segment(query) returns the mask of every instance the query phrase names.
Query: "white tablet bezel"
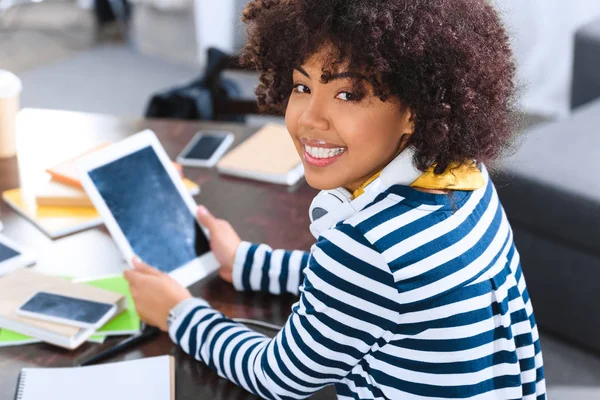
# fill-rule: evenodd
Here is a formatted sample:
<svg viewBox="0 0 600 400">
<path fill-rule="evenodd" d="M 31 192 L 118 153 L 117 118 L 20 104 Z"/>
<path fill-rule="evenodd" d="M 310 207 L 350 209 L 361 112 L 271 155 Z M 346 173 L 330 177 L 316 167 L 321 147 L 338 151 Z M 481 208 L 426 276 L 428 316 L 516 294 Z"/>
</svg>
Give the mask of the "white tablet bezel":
<svg viewBox="0 0 600 400">
<path fill-rule="evenodd" d="M 35 255 L 32 251 L 21 246 L 17 244 L 13 241 L 4 235 L 0 234 L 0 243 L 14 250 L 19 253 L 19 255 L 0 262 L 0 276 L 4 275 L 13 271 L 19 268 L 26 267 L 31 265 L 35 263 L 36 259 Z"/>
<path fill-rule="evenodd" d="M 191 167 L 212 167 L 216 164 L 229 148 L 234 141 L 234 137 L 233 133 L 226 131 L 213 131 L 205 130 L 197 132 L 189 143 L 185 147 L 178 156 L 176 160 L 180 165 Z M 189 151 L 193 148 L 200 139 L 205 136 L 218 136 L 223 137 L 223 140 L 208 160 L 202 160 L 185 157 Z"/>
<path fill-rule="evenodd" d="M 132 268 L 132 260 L 135 255 L 128 241 L 89 175 L 89 171 L 103 166 L 149 146 L 153 148 L 158 158 L 167 172 L 180 195 L 189 209 L 191 215 L 195 218 L 197 206 L 193 198 L 187 190 L 183 181 L 154 133 L 150 130 L 145 130 L 108 147 L 97 151 L 83 158 L 76 164 L 83 187 L 101 216 L 106 226 L 122 253 L 128 265 Z M 170 272 L 169 275 L 181 284 L 187 287 L 207 276 L 219 268 L 219 264 L 211 250 L 207 253 Z M 201 227 L 208 240 L 209 236 L 208 230 L 202 225 Z"/>
<path fill-rule="evenodd" d="M 114 304 L 105 303 L 86 299 L 81 299 L 70 296 L 62 295 L 45 291 L 38 291 L 34 293 L 16 309 L 16 314 L 20 316 L 61 324 L 72 326 L 84 329 L 98 329 L 103 326 L 116 314 L 117 306 Z M 37 295 L 42 292 L 54 295 L 70 298 L 77 300 L 82 300 L 109 305 L 110 307 L 106 313 L 97 321 L 93 323 L 87 323 L 71 319 L 52 316 L 42 313 L 27 311 L 22 309 L 22 306 L 26 304 Z"/>
</svg>

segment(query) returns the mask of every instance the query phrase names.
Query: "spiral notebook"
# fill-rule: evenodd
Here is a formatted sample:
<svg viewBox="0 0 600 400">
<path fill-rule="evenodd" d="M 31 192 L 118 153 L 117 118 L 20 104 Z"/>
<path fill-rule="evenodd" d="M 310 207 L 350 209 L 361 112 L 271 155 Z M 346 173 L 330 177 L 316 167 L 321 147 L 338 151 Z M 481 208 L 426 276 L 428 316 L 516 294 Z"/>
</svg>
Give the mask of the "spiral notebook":
<svg viewBox="0 0 600 400">
<path fill-rule="evenodd" d="M 129 400 L 133 399 L 154 400 L 175 400 L 175 370 L 173 356 L 160 356 L 129 361 L 83 367 L 63 368 L 25 368 L 21 370 L 14 400 Z"/>
</svg>

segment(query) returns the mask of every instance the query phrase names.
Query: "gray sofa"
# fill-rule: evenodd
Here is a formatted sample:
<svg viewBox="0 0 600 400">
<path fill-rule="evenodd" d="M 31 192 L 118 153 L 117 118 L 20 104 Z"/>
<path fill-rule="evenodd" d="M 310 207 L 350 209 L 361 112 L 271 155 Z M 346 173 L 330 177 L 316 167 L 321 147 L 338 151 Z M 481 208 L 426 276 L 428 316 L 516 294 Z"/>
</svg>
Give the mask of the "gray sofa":
<svg viewBox="0 0 600 400">
<path fill-rule="evenodd" d="M 600 241 L 600 19 L 581 28 L 576 34 L 571 104 L 575 111 L 570 117 L 562 121 L 541 125 L 526 133 L 518 151 L 504 161 L 494 175 L 499 194 L 514 231 L 516 245 L 521 255 L 522 264 L 538 322 L 541 328 L 582 346 L 600 352 Z"/>
<path fill-rule="evenodd" d="M 600 351 L 600 128 L 600 99 L 578 109 L 571 117 L 563 121 L 541 125 L 526 133 L 517 152 L 504 160 L 500 168 L 493 174 L 500 198 L 513 228 L 516 245 L 521 256 L 522 265 L 538 323 L 544 329 L 585 347 Z"/>
<path fill-rule="evenodd" d="M 574 57 L 571 104 L 571 108 L 576 108 L 600 97 L 600 20 L 596 20 L 579 29 L 575 36 Z"/>
</svg>

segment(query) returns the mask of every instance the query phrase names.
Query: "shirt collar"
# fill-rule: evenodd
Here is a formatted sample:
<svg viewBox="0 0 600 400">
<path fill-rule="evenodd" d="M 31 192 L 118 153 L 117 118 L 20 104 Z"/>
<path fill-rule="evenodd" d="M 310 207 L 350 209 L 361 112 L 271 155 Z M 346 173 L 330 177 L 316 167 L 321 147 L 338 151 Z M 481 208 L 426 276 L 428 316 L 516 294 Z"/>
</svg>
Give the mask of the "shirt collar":
<svg viewBox="0 0 600 400">
<path fill-rule="evenodd" d="M 443 173 L 438 175 L 434 173 L 435 165 L 431 167 L 410 184 L 411 187 L 417 187 L 425 189 L 438 190 L 456 190 L 473 191 L 485 186 L 485 181 L 481 172 L 474 162 L 472 161 L 468 163 L 451 163 Z M 364 193 L 366 187 L 381 175 L 381 171 L 379 171 L 353 192 L 352 198 L 355 199 Z"/>
</svg>

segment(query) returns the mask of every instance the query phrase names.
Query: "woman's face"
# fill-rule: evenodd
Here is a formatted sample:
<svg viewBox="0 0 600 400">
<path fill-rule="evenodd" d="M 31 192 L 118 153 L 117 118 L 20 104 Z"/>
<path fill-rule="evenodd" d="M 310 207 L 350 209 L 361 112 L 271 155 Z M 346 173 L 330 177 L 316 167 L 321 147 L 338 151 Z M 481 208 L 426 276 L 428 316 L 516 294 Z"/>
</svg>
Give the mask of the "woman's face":
<svg viewBox="0 0 600 400">
<path fill-rule="evenodd" d="M 338 71 L 333 71 L 326 83 L 321 80 L 323 72 L 323 60 L 329 53 L 324 49 L 315 54 L 302 65 L 293 71 L 294 88 L 286 112 L 286 125 L 304 165 L 306 180 L 310 186 L 322 190 L 344 187 L 352 192 L 395 158 L 401 148 L 403 135 L 413 133 L 413 125 L 410 120 L 410 112 L 403 112 L 399 100 L 390 97 L 384 102 L 374 95 L 370 84 L 358 85 L 365 87 L 360 94 L 355 92 L 353 83 L 361 79 L 359 74 L 342 68 Z"/>
</svg>

